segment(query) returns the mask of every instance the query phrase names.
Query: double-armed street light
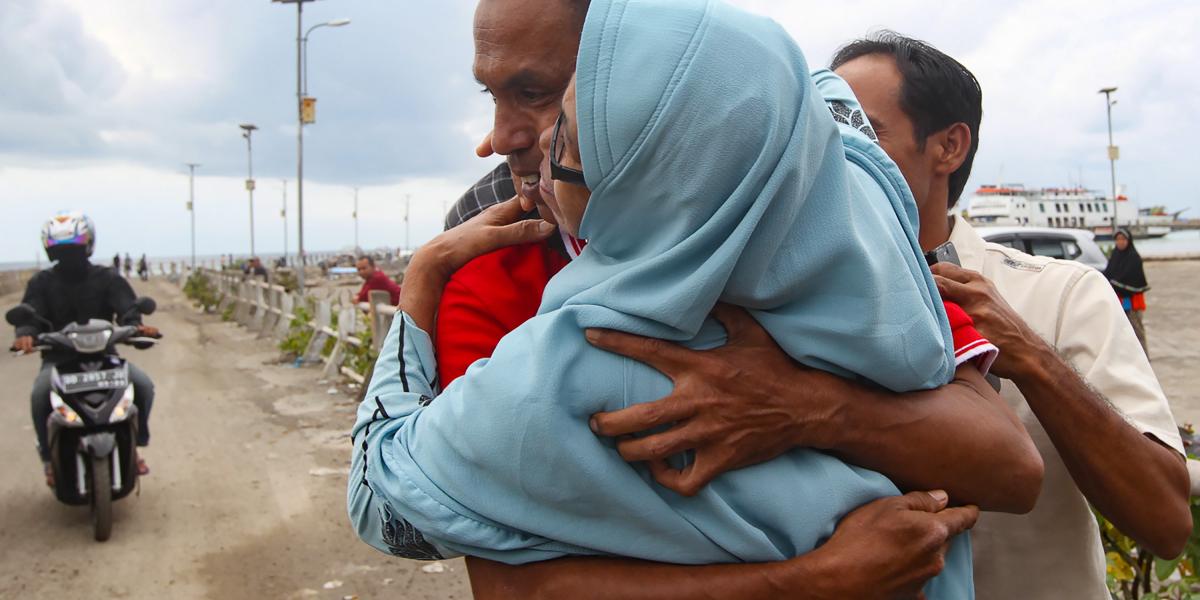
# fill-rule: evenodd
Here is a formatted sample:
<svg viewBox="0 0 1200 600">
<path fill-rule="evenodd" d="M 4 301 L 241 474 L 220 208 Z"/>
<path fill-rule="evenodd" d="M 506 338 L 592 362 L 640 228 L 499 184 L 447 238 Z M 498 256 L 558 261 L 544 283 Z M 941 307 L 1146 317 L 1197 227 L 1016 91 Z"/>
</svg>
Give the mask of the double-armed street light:
<svg viewBox="0 0 1200 600">
<path fill-rule="evenodd" d="M 305 286 L 305 268 L 306 262 L 304 250 L 303 200 L 303 126 L 314 121 L 315 99 L 307 97 L 306 56 L 307 35 L 320 26 L 337 27 L 349 24 L 351 19 L 339 19 L 314 26 L 304 33 L 302 16 L 303 4 L 315 0 L 271 0 L 283 4 L 295 4 L 297 8 L 296 36 L 297 50 L 296 56 L 297 76 L 297 114 L 298 118 L 297 137 L 297 187 L 298 219 L 298 264 L 297 281 L 299 289 L 302 293 Z"/>
</svg>

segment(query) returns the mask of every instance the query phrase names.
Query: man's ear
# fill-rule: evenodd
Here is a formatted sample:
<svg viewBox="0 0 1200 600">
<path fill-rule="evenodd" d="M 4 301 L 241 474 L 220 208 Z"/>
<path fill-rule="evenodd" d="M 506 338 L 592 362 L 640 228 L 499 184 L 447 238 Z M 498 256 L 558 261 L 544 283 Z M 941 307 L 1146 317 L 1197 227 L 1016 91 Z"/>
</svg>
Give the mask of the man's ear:
<svg viewBox="0 0 1200 600">
<path fill-rule="evenodd" d="M 957 122 L 933 136 L 937 152 L 935 168 L 935 174 L 948 176 L 958 170 L 965 160 L 970 150 L 972 141 L 970 129 L 965 123 Z"/>
</svg>

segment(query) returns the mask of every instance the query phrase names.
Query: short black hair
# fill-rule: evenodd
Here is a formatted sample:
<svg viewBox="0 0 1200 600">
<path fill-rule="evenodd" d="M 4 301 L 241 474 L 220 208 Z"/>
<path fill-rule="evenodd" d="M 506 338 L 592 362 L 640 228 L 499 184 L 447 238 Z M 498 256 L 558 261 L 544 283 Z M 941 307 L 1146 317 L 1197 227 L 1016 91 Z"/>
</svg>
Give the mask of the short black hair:
<svg viewBox="0 0 1200 600">
<path fill-rule="evenodd" d="M 371 267 L 375 267 L 375 261 L 373 257 L 369 255 L 364 255 L 358 257 L 357 261 L 366 260 Z"/>
<path fill-rule="evenodd" d="M 908 37 L 892 31 L 884 30 L 868 37 L 850 42 L 837 51 L 831 62 L 831 68 L 836 69 L 847 62 L 866 55 L 880 54 L 890 56 L 894 59 L 903 80 L 900 95 L 900 107 L 913 122 L 916 141 L 922 149 L 928 137 L 959 122 L 966 124 L 971 134 L 970 148 L 962 164 L 949 178 L 948 209 L 956 204 L 967 183 L 979 142 L 979 129 L 982 116 L 982 91 L 977 79 L 965 66 L 926 42 Z"/>
</svg>

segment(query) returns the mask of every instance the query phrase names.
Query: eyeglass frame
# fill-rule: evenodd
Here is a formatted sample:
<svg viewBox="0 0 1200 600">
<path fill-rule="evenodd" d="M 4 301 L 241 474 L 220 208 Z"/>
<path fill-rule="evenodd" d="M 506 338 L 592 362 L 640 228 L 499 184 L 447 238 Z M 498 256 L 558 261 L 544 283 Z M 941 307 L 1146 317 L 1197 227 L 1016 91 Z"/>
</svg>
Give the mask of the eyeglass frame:
<svg viewBox="0 0 1200 600">
<path fill-rule="evenodd" d="M 558 154 L 559 136 L 560 129 L 565 116 L 565 111 L 560 111 L 560 114 L 555 124 L 552 136 L 550 148 L 550 179 L 587 187 L 585 176 L 583 171 L 564 166 L 560 163 L 557 157 Z"/>
</svg>

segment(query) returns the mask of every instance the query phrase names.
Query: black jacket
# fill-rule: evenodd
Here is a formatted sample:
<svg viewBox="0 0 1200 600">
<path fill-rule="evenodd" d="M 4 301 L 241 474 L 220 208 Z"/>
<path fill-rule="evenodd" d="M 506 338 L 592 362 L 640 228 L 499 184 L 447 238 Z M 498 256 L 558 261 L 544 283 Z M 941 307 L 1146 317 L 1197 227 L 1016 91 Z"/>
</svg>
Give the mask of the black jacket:
<svg viewBox="0 0 1200 600">
<path fill-rule="evenodd" d="M 85 277 L 74 281 L 67 278 L 55 267 L 41 271 L 28 282 L 22 302 L 31 305 L 40 316 L 52 322 L 55 332 L 73 321 L 85 321 L 89 319 L 118 320 L 120 325 L 141 325 L 141 315 L 135 310 L 129 318 L 121 319 L 135 305 L 136 297 L 132 288 L 127 281 L 110 268 L 96 265 L 89 265 Z M 16 327 L 16 336 L 35 336 L 46 331 L 45 325 L 34 324 Z"/>
</svg>

